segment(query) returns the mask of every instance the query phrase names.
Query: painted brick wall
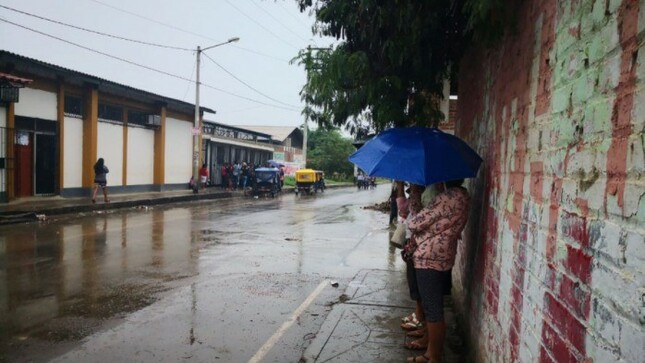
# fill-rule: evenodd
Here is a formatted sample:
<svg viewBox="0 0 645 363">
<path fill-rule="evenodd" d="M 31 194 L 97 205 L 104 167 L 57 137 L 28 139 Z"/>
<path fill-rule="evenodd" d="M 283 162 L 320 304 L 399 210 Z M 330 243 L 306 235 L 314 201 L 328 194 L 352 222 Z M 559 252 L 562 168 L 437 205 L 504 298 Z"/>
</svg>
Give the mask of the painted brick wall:
<svg viewBox="0 0 645 363">
<path fill-rule="evenodd" d="M 645 358 L 645 162 L 645 49 L 645 0 L 581 0 L 575 1 L 529 0 L 517 3 L 517 31 L 491 49 L 470 49 L 461 64 L 456 134 L 469 141 L 486 160 L 478 178 L 469 183 L 473 198 L 471 214 L 454 270 L 456 307 L 465 321 L 473 352 L 479 362 L 643 362 Z"/>
</svg>

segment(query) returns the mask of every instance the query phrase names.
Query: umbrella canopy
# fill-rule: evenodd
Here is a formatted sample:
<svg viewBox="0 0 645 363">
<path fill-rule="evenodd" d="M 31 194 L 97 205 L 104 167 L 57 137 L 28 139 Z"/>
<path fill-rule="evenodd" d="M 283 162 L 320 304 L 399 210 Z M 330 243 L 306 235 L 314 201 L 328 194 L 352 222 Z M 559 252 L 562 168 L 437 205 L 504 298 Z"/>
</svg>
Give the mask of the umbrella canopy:
<svg viewBox="0 0 645 363">
<path fill-rule="evenodd" d="M 271 166 L 277 168 L 285 167 L 284 166 L 284 164 L 277 162 L 279 161 L 272 160 L 268 160 L 267 163 Z"/>
<path fill-rule="evenodd" d="M 379 134 L 350 156 L 349 160 L 371 176 L 379 176 L 408 182 L 420 185 L 428 185 L 436 183 L 465 178 L 476 177 L 482 158 L 462 140 L 457 137 L 434 128 L 410 127 L 412 128 L 395 128 L 389 129 Z"/>
</svg>

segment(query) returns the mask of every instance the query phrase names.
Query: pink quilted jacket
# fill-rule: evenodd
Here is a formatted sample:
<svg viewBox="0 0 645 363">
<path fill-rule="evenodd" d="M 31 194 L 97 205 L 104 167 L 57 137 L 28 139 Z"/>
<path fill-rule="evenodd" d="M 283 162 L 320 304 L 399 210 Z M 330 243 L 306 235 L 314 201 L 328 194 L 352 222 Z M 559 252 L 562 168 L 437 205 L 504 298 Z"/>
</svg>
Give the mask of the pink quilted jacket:
<svg viewBox="0 0 645 363">
<path fill-rule="evenodd" d="M 414 267 L 418 269 L 432 269 L 440 271 L 447 271 L 453 267 L 456 255 L 458 241 L 467 221 L 469 198 L 467 190 L 460 187 L 458 188 L 451 188 L 437 195 L 428 206 L 423 209 L 409 221 L 408 226 L 415 236 L 417 247 L 413 259 Z"/>
</svg>

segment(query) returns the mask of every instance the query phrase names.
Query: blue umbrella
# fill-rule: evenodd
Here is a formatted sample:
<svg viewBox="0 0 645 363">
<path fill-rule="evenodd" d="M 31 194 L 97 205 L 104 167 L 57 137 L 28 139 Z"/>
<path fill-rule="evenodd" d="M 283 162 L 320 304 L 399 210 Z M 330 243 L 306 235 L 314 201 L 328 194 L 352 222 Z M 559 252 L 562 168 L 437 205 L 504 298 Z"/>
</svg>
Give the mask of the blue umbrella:
<svg viewBox="0 0 645 363">
<path fill-rule="evenodd" d="M 423 185 L 465 178 L 476 177 L 482 158 L 462 140 L 457 137 L 434 128 L 410 127 L 412 128 L 392 128 L 381 133 L 371 140 L 350 156 L 349 160 L 371 176 L 378 176 Z"/>
<path fill-rule="evenodd" d="M 275 168 L 280 168 L 284 166 L 285 165 L 274 160 L 268 160 L 267 163 L 271 166 Z"/>
</svg>

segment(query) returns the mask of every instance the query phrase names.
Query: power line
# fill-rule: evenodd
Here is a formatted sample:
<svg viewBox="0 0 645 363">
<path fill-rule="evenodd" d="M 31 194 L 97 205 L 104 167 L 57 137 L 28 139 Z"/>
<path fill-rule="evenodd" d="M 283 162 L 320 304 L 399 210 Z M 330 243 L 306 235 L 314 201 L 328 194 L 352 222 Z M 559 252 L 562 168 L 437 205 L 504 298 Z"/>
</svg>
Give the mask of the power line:
<svg viewBox="0 0 645 363">
<path fill-rule="evenodd" d="M 217 66 L 228 74 L 235 79 L 246 86 L 247 87 L 257 93 L 273 101 L 286 106 L 294 108 L 298 107 L 283 102 L 265 94 L 247 83 L 236 76 L 218 63 L 211 58 L 208 54 L 204 53 L 202 53 L 203 55 Z"/>
<path fill-rule="evenodd" d="M 190 78 L 191 80 L 188 84 L 186 88 L 186 90 L 182 99 L 184 102 L 192 85 L 192 84 L 196 82 L 192 80 L 192 78 L 196 68 L 196 64 L 193 64 L 193 65 Z"/>
<path fill-rule="evenodd" d="M 303 38 L 296 32 L 286 26 L 278 19 L 268 11 L 259 5 L 253 0 L 251 0 L 251 3 L 255 6 L 261 10 L 274 20 L 275 22 L 288 31 L 293 34 L 300 39 L 305 42 L 309 41 Z"/>
<path fill-rule="evenodd" d="M 244 99 L 260 104 L 268 106 L 285 110 L 293 112 L 299 112 L 301 111 L 292 107 L 285 107 L 273 104 L 271 104 L 243 96 L 239 95 L 226 91 L 220 89 L 200 82 L 200 85 L 208 88 L 212 89 L 229 94 L 229 95 Z"/>
<path fill-rule="evenodd" d="M 195 83 L 195 81 L 185 77 L 174 74 L 122 58 L 91 48 L 43 32 L 0 18 L 0 21 L 37 33 L 47 37 L 55 39 L 60 41 L 86 50 L 95 53 L 114 59 L 145 69 L 158 73 L 189 82 Z M 199 82 L 202 86 L 242 99 L 272 107 L 296 112 L 293 108 L 288 108 L 273 104 L 268 103 L 243 96 L 206 84 Z"/>
<path fill-rule="evenodd" d="M 131 15 L 166 27 L 188 34 L 189 34 L 214 41 L 219 41 L 216 39 L 200 34 L 187 30 L 150 18 L 116 7 L 98 0 L 89 0 L 109 8 Z"/>
<path fill-rule="evenodd" d="M 300 49 L 300 47 L 295 46 L 292 44 L 288 42 L 274 33 L 269 29 L 254 19 L 252 18 L 228 0 L 224 1 L 254 23 L 259 26 L 277 39 L 290 46 L 296 49 Z"/>
<path fill-rule="evenodd" d="M 106 33 L 85 28 L 62 22 L 51 19 L 34 14 L 26 12 L 3 5 L 0 5 L 0 7 L 12 11 L 29 16 L 43 20 L 53 23 L 88 32 L 117 39 L 146 45 L 178 50 L 190 51 L 194 51 L 194 49 L 172 46 L 155 43 L 148 42 L 127 38 Z"/>
<path fill-rule="evenodd" d="M 256 105 L 258 106 L 252 106 L 247 108 L 239 109 L 234 110 L 226 112 L 222 112 L 218 111 L 217 115 L 219 116 L 226 115 L 233 113 L 237 113 L 241 112 L 248 111 L 255 109 L 265 107 L 261 105 Z"/>
<path fill-rule="evenodd" d="M 275 2 L 279 4 L 279 5 L 285 12 L 286 13 L 294 19 L 304 25 L 308 25 L 300 19 L 294 15 L 288 10 L 285 8 L 283 2 Z"/>
<path fill-rule="evenodd" d="M 211 37 L 193 32 L 177 27 L 173 25 L 162 22 L 116 7 L 98 0 L 88 0 L 99 4 L 124 13 L 143 19 L 147 21 L 155 23 L 181 32 L 199 37 L 205 39 L 216 41 L 219 41 Z M 286 60 L 273 56 L 249 49 L 234 45 L 230 45 L 232 47 L 246 51 L 254 54 L 288 63 L 289 63 L 289 60 Z M 291 46 L 297 49 L 299 48 L 289 44 Z"/>
<path fill-rule="evenodd" d="M 250 49 L 242 47 L 235 45 L 231 45 L 231 47 L 232 47 L 262 56 L 268 58 L 269 58 L 283 62 L 288 64 L 291 61 L 277 57 L 273 56 L 263 53 Z"/>
</svg>

